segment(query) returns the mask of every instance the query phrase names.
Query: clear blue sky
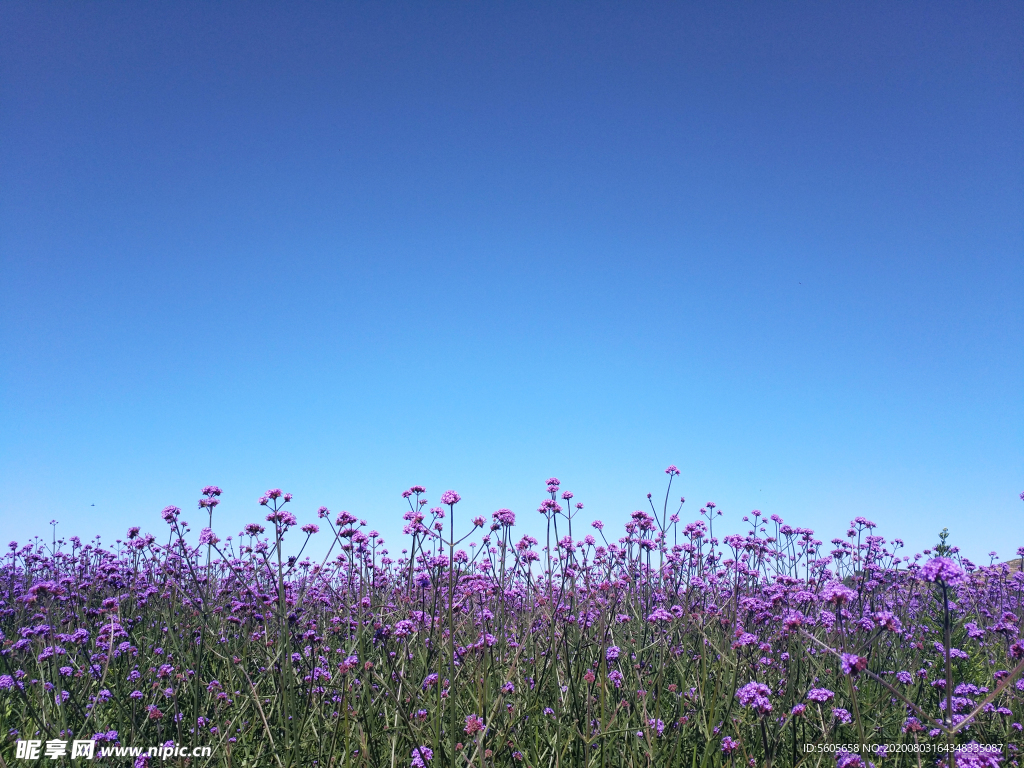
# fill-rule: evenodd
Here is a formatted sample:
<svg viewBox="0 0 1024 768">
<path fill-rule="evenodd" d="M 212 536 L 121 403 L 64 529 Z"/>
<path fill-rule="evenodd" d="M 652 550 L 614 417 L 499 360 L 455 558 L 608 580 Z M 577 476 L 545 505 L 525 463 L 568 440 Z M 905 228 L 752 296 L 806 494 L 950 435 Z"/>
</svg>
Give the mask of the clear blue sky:
<svg viewBox="0 0 1024 768">
<path fill-rule="evenodd" d="M 59 534 L 113 538 L 134 523 L 159 533 L 164 505 L 193 509 L 201 486 L 215 482 L 226 490 L 214 527 L 223 536 L 260 517 L 256 499 L 268 487 L 288 489 L 303 523 L 323 504 L 367 517 L 397 551 L 403 488 L 423 483 L 432 502 L 454 487 L 466 517 L 508 506 L 534 528 L 546 477 L 557 475 L 594 516 L 617 526 L 664 487 L 663 467 L 677 463 L 689 518 L 710 498 L 734 521 L 755 507 L 832 538 L 857 514 L 876 520 L 882 534 L 925 548 L 943 525 L 971 557 L 1024 545 L 1024 196 L 1024 4 L 1009 3 L 49 3 L 0 5 L 0 537 L 23 541 L 59 519 Z"/>
</svg>

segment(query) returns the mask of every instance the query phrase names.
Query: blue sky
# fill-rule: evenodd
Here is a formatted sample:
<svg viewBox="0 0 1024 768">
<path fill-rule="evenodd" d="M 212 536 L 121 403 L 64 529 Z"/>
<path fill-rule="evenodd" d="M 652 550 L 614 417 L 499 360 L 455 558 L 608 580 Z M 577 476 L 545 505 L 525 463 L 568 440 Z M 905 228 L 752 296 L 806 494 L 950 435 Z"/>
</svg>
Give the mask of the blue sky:
<svg viewBox="0 0 1024 768">
<path fill-rule="evenodd" d="M 454 487 L 466 517 L 510 506 L 530 532 L 547 477 L 555 475 L 586 505 L 582 515 L 616 527 L 664 486 L 664 466 L 677 464 L 689 519 L 710 498 L 733 524 L 755 507 L 832 539 L 858 514 L 917 549 L 933 544 L 941 527 L 974 559 L 1024 545 L 1024 145 L 1024 5 L 876 3 L 100 4 L 5 3 L 0 9 L 0 438 L 0 536 L 24 541 L 58 519 L 60 534 L 114 538 L 134 523 L 159 533 L 165 504 L 191 508 L 208 482 L 226 490 L 214 527 L 223 536 L 260 517 L 256 498 L 270 486 L 288 489 L 303 523 L 322 504 L 366 517 L 398 551 L 402 489 L 423 483 L 432 502 Z"/>
</svg>

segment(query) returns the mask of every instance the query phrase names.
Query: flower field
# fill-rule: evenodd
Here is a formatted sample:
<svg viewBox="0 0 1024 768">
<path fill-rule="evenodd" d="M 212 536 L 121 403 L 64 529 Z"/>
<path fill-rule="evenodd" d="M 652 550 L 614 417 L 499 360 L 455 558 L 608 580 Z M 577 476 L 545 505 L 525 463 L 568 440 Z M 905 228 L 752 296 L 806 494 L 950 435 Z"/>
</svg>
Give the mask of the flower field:
<svg viewBox="0 0 1024 768">
<path fill-rule="evenodd" d="M 135 765 L 326 766 L 530 766 L 537 768 L 676 766 L 1015 766 L 1024 712 L 1024 641 L 1019 640 L 1024 576 L 1005 565 L 978 567 L 946 545 L 909 557 L 861 517 L 826 545 L 813 532 L 755 512 L 742 518 L 747 535 L 715 535 L 721 512 L 709 502 L 686 524 L 671 484 L 679 471 L 669 466 L 665 499 L 633 513 L 624 531 L 612 535 L 551 478 L 538 511 L 546 537 L 515 534 L 515 513 L 503 509 L 481 517 L 450 490 L 432 507 L 419 485 L 404 492 L 406 540 L 390 547 L 357 516 L 321 509 L 301 515 L 290 495 L 274 489 L 259 500 L 259 518 L 234 537 L 215 534 L 220 488 L 203 488 L 196 535 L 175 506 L 163 510 L 160 536 L 133 529 L 112 546 L 75 539 L 11 545 L 0 570 L 0 757 L 8 767 L 26 762 L 15 754 L 17 741 L 91 739 L 98 745 L 210 745 L 212 757 L 136 758 Z M 323 558 L 303 557 L 312 537 L 331 537 Z M 98 757 L 99 764 L 131 764 L 132 758 Z"/>
</svg>

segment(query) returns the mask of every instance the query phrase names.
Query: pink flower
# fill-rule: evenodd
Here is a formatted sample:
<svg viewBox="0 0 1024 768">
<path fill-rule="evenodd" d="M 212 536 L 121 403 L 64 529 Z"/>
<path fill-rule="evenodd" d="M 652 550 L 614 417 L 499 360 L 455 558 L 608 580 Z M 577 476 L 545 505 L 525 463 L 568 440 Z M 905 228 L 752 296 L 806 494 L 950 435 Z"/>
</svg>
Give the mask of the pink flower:
<svg viewBox="0 0 1024 768">
<path fill-rule="evenodd" d="M 482 718 L 474 714 L 472 714 L 465 717 L 465 726 L 464 730 L 466 734 L 471 736 L 483 730 L 484 728 L 484 722 Z"/>
<path fill-rule="evenodd" d="M 446 490 L 441 497 L 441 503 L 447 505 L 451 506 L 457 503 L 461 500 L 461 496 L 454 490 Z"/>
</svg>

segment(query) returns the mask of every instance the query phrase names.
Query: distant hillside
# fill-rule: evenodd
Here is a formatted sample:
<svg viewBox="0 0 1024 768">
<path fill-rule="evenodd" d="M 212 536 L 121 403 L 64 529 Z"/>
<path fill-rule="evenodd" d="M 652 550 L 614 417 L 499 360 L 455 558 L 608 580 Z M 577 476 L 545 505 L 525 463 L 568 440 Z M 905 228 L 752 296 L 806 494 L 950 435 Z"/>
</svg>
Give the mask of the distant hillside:
<svg viewBox="0 0 1024 768">
<path fill-rule="evenodd" d="M 1018 557 L 1012 560 L 1003 563 L 1008 566 L 1011 572 L 1016 572 L 1021 570 L 1021 559 L 1022 558 Z"/>
</svg>

